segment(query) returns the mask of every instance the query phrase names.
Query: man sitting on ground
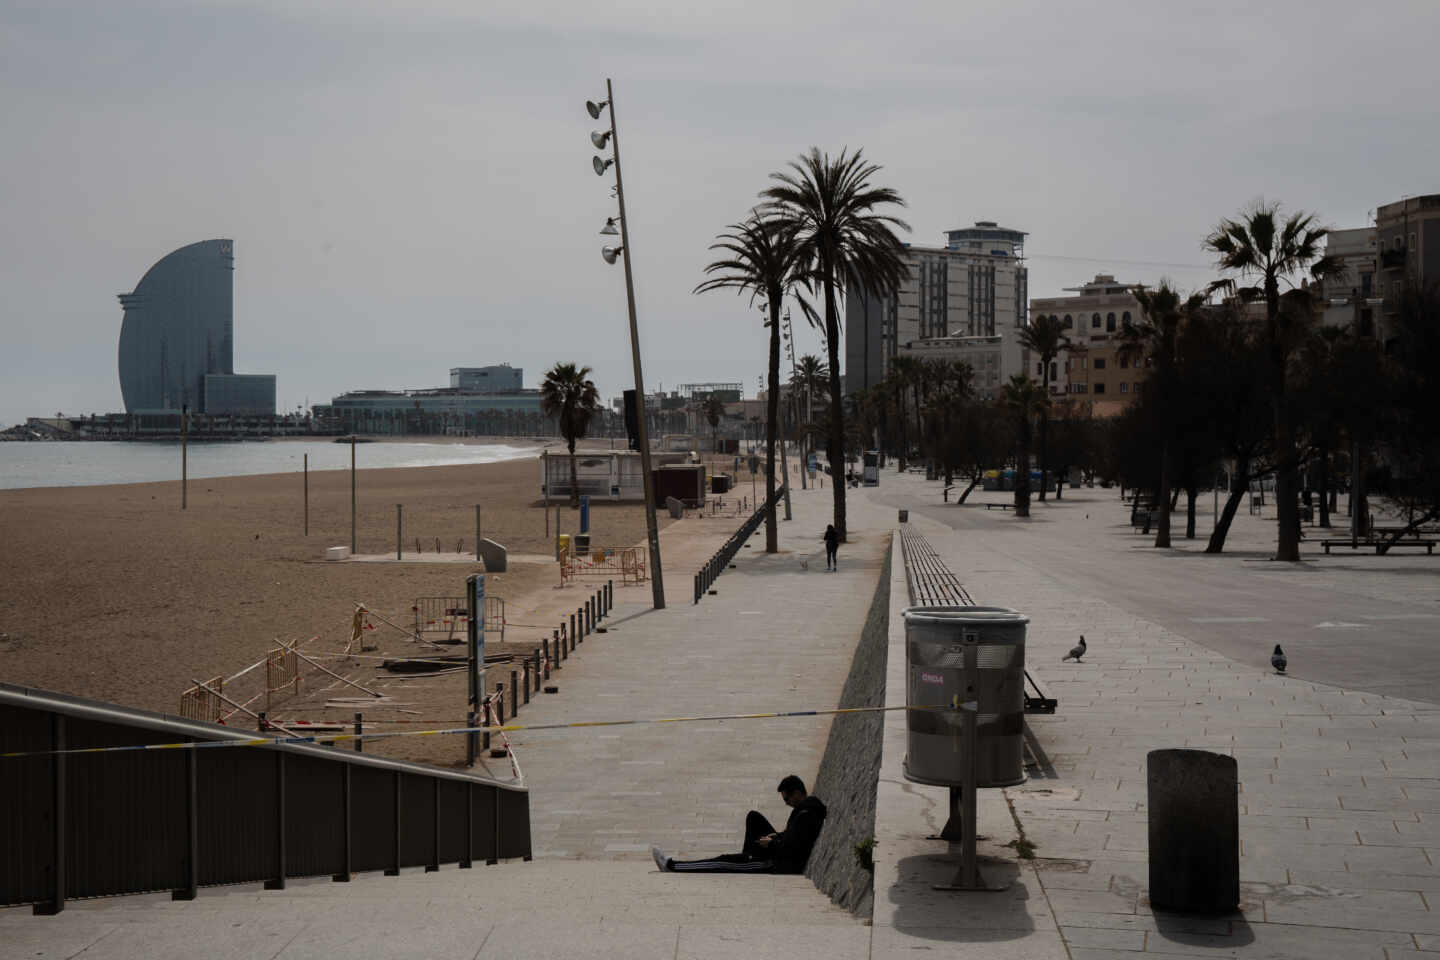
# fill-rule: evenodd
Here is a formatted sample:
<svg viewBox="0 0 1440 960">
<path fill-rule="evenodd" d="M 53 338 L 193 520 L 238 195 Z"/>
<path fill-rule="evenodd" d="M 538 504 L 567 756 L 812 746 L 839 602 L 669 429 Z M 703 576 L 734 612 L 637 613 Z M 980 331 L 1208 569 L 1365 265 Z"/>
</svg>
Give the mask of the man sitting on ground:
<svg viewBox="0 0 1440 960">
<path fill-rule="evenodd" d="M 745 837 L 742 852 L 693 861 L 677 861 L 666 857 L 659 846 L 651 847 L 652 856 L 659 870 L 679 872 L 772 873 L 799 874 L 803 872 L 826 815 L 826 806 L 816 797 L 808 795 L 803 780 L 792 774 L 784 778 L 777 788 L 783 800 L 792 809 L 785 831 L 776 832 L 766 817 L 752 809 L 746 816 Z"/>
</svg>

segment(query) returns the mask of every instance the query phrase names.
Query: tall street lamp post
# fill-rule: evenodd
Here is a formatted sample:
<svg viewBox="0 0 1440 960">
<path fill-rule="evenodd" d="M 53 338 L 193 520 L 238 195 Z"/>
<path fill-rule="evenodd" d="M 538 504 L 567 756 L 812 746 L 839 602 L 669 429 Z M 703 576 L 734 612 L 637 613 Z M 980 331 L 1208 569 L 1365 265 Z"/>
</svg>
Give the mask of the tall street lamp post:
<svg viewBox="0 0 1440 960">
<path fill-rule="evenodd" d="M 599 104 L 587 100 L 586 108 L 592 119 L 599 119 L 603 109 L 609 107 L 610 127 L 609 132 L 596 131 L 591 134 L 591 140 L 596 149 L 604 150 L 608 140 L 614 154 L 609 160 L 597 155 L 591 159 L 596 174 L 602 176 L 612 164 L 615 171 L 615 195 L 618 202 L 618 218 L 610 218 L 601 233 L 613 236 L 617 219 L 621 243 L 619 247 L 605 246 L 601 256 L 611 265 L 623 254 L 637 409 L 637 439 L 640 451 L 654 609 L 663 609 L 665 605 L 659 540 L 654 498 L 651 457 L 646 420 L 645 400 L 632 270 L 632 251 L 625 205 L 612 81 L 607 77 L 607 99 Z"/>
</svg>

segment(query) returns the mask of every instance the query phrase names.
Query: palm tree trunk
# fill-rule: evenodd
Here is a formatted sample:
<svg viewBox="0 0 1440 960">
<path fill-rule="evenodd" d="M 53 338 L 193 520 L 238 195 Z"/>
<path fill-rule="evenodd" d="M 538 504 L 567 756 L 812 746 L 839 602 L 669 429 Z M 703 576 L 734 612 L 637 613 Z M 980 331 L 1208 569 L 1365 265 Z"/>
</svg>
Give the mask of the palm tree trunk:
<svg viewBox="0 0 1440 960">
<path fill-rule="evenodd" d="M 1048 388 L 1049 378 L 1049 358 L 1042 356 L 1042 416 L 1040 422 L 1039 444 L 1040 462 L 1040 483 L 1039 500 L 1043 503 L 1046 499 L 1046 490 L 1048 483 L 1048 440 L 1049 394 Z M 1056 500 L 1060 499 L 1059 489 L 1057 484 Z"/>
<path fill-rule="evenodd" d="M 1169 449 L 1168 440 L 1162 445 L 1161 460 L 1160 481 L 1156 499 L 1156 508 L 1158 512 L 1158 520 L 1156 538 L 1154 545 L 1157 548 L 1167 548 L 1171 547 L 1170 526 L 1171 513 Z"/>
<path fill-rule="evenodd" d="M 1276 429 L 1278 453 L 1275 487 L 1278 526 L 1276 560 L 1285 561 L 1299 561 L 1299 515 L 1296 494 L 1296 477 L 1295 446 L 1292 426 L 1282 398 L 1276 400 Z"/>
<path fill-rule="evenodd" d="M 775 497 L 776 482 L 775 473 L 775 448 L 778 429 L 779 403 L 780 321 L 780 297 L 772 294 L 770 301 L 770 334 L 768 370 L 769 388 L 767 399 L 766 474 L 766 553 L 778 553 L 778 536 Z"/>
<path fill-rule="evenodd" d="M 575 438 L 567 437 L 567 443 L 569 455 L 570 475 L 570 504 L 572 509 L 578 509 L 579 503 L 577 465 L 575 450 L 576 446 Z"/>
<path fill-rule="evenodd" d="M 1319 525 L 1322 529 L 1331 527 L 1330 519 L 1329 496 L 1329 449 L 1322 449 L 1319 460 L 1318 468 L 1319 474 L 1319 486 L 1318 495 L 1320 520 Z"/>
<path fill-rule="evenodd" d="M 1196 504 L 1198 491 L 1193 481 L 1188 483 L 1185 488 L 1187 499 L 1187 513 L 1185 538 L 1189 540 L 1195 539 L 1196 519 Z"/>
<path fill-rule="evenodd" d="M 1226 502 L 1204 552 L 1217 554 L 1222 552 L 1228 532 L 1239 506 L 1247 492 L 1250 480 L 1248 472 L 1249 466 L 1248 461 L 1238 460 L 1231 477 L 1231 487 Z"/>
<path fill-rule="evenodd" d="M 1014 512 L 1017 517 L 1030 517 L 1030 470 L 1029 466 L 1030 452 L 1030 427 L 1027 412 L 1023 412 L 1020 426 L 1014 489 Z"/>
<path fill-rule="evenodd" d="M 820 265 L 824 280 L 827 352 L 829 361 L 830 413 L 830 434 L 827 455 L 832 474 L 834 523 L 840 542 L 847 542 L 846 509 L 846 489 L 844 455 L 844 421 L 843 398 L 840 384 L 839 329 L 834 287 L 835 280 L 831 273 L 830 264 L 827 260 Z"/>
</svg>

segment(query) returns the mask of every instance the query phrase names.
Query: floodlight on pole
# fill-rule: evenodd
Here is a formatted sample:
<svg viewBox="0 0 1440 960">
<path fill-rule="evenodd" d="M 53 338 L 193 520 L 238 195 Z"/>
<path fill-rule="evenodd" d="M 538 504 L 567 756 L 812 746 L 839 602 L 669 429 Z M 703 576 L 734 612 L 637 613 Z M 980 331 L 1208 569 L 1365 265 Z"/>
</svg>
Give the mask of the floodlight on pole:
<svg viewBox="0 0 1440 960">
<path fill-rule="evenodd" d="M 591 141 L 595 148 L 601 150 L 605 149 L 610 138 L 611 134 L 607 131 L 593 131 L 590 135 Z"/>
<path fill-rule="evenodd" d="M 607 99 L 601 102 L 587 101 L 586 108 L 592 119 L 599 119 L 602 109 L 608 106 L 610 110 L 610 128 L 608 138 L 592 136 L 592 143 L 602 149 L 602 143 L 609 143 L 613 150 L 613 159 L 593 158 L 595 173 L 602 176 L 612 164 L 615 169 L 615 181 L 611 190 L 619 206 L 618 216 L 607 221 L 606 234 L 618 222 L 621 242 L 619 246 L 602 248 L 602 257 L 611 265 L 624 252 L 624 269 L 635 392 L 638 405 L 636 440 L 640 455 L 653 603 L 654 609 L 664 609 L 665 603 L 658 526 L 656 517 L 654 481 L 645 410 L 645 398 L 632 267 L 633 257 L 631 252 L 620 158 L 620 151 L 612 82 L 607 78 Z"/>
<path fill-rule="evenodd" d="M 619 231 L 616 227 L 618 217 L 608 217 L 605 226 L 598 232 L 602 235 L 610 236 L 619 235 Z"/>
</svg>

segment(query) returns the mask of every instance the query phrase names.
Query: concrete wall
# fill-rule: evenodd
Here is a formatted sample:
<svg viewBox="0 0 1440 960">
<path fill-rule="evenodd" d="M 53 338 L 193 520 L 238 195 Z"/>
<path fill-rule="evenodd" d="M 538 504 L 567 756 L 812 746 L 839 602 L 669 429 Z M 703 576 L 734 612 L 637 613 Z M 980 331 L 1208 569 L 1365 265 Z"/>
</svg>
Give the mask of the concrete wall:
<svg viewBox="0 0 1440 960">
<path fill-rule="evenodd" d="M 872 873 L 857 865 L 854 850 L 856 844 L 874 836 L 876 794 L 881 758 L 884 714 L 878 712 L 835 716 L 813 791 L 828 807 L 827 821 L 808 862 L 807 876 L 835 902 L 864 917 L 872 914 Z M 892 551 L 888 551 L 841 697 L 839 707 L 884 706 Z"/>
</svg>

